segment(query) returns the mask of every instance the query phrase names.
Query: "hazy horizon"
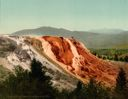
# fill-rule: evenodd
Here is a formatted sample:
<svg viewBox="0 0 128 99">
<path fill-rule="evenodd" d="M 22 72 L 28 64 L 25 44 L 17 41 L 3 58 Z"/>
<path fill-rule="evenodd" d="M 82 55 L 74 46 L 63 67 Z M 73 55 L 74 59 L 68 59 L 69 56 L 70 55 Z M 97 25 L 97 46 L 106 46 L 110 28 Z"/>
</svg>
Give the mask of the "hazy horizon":
<svg viewBox="0 0 128 99">
<path fill-rule="evenodd" d="M 40 27 L 44 26 L 48 26 L 53 27 L 62 28 L 70 30 L 86 31 L 91 30 L 102 29 L 106 28 L 107 29 L 121 29 L 128 30 L 128 4 L 128 0 L 69 0 L 53 0 L 55 1 L 49 0 L 0 0 L 0 33 L 11 33 L 19 30 L 26 29 L 31 29 Z"/>
</svg>

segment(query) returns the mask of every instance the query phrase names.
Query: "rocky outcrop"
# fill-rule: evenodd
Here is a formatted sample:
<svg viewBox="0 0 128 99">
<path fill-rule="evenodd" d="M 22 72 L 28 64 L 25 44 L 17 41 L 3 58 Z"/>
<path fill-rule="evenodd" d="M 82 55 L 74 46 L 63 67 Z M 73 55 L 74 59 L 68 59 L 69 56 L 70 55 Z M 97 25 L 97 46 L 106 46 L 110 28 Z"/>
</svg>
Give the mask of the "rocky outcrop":
<svg viewBox="0 0 128 99">
<path fill-rule="evenodd" d="M 48 59 L 49 59 L 56 64 L 61 68 L 77 78 L 81 80 L 85 83 L 87 83 L 88 82 L 90 78 L 95 78 L 97 81 L 102 83 L 108 86 L 112 86 L 115 85 L 116 79 L 118 73 L 118 69 L 110 62 L 108 62 L 98 58 L 92 54 L 90 52 L 82 43 L 72 38 L 55 37 L 51 36 L 42 36 L 44 37 L 31 38 L 27 39 L 29 43 L 30 41 L 32 45 L 32 46 L 39 51 L 42 55 L 46 55 Z"/>
<path fill-rule="evenodd" d="M 78 81 L 76 78 L 69 74 L 64 72 L 63 70 L 56 66 L 56 64 L 55 64 L 46 58 L 46 56 L 43 56 L 40 52 L 40 51 L 43 52 L 42 41 L 39 40 L 31 37 L 15 36 L 2 35 L 1 37 L 0 35 L 0 73 L 0 80 L 4 80 L 8 75 L 8 73 L 13 72 L 14 67 L 19 66 L 20 66 L 24 69 L 26 69 L 30 70 L 31 59 L 32 60 L 34 58 L 42 63 L 42 67 L 43 65 L 45 72 L 46 70 L 46 75 L 50 76 L 52 79 L 51 78 L 52 84 L 53 86 L 60 90 L 66 90 L 70 91 L 74 89 L 75 88 Z M 37 51 L 32 47 L 34 47 L 39 50 Z"/>
</svg>

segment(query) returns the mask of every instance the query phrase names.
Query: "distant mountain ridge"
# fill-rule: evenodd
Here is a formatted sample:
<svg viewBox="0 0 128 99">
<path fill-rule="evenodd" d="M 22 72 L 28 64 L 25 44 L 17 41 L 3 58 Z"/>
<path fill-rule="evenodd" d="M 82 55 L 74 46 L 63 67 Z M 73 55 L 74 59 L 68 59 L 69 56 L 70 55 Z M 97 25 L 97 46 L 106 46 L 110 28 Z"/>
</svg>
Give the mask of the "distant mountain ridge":
<svg viewBox="0 0 128 99">
<path fill-rule="evenodd" d="M 104 28 L 102 29 L 97 29 L 89 30 L 90 32 L 99 33 L 103 33 L 112 34 L 110 33 L 115 34 L 121 33 L 126 31 L 125 30 L 119 29 L 108 29 Z"/>
<path fill-rule="evenodd" d="M 111 33 L 99 33 L 95 31 L 91 32 L 92 31 L 72 31 L 65 29 L 61 28 L 47 27 L 39 27 L 41 28 L 31 29 L 26 29 L 18 31 L 15 32 L 10 35 L 31 35 L 36 36 L 49 35 L 56 36 L 71 37 L 75 38 L 83 42 L 87 47 L 88 48 L 97 48 L 101 49 L 108 48 L 128 48 L 128 31 L 120 30 L 121 29 L 111 30 L 107 30 Z"/>
</svg>

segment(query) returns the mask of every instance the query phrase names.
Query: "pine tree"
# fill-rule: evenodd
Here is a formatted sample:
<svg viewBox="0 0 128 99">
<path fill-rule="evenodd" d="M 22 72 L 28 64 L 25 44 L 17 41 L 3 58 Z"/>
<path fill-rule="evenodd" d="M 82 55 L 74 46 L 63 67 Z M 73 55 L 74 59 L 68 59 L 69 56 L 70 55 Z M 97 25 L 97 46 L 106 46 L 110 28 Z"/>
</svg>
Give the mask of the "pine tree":
<svg viewBox="0 0 128 99">
<path fill-rule="evenodd" d="M 124 68 L 120 68 L 120 70 L 118 76 L 116 80 L 116 84 L 115 91 L 117 94 L 118 97 L 119 95 L 122 99 L 126 99 L 124 98 L 128 96 L 125 95 L 127 95 L 126 91 L 127 93 L 127 83 L 126 74 L 124 70 L 122 69 Z"/>
<path fill-rule="evenodd" d="M 128 62 L 128 56 L 125 56 L 124 58 L 125 62 Z"/>
<path fill-rule="evenodd" d="M 35 59 L 33 59 L 31 64 L 31 68 L 30 75 L 31 81 L 34 81 L 34 85 L 32 85 L 35 91 L 33 92 L 38 95 L 39 95 L 43 96 L 41 95 L 47 95 L 45 96 L 51 97 L 52 95 L 52 99 L 54 95 L 53 94 L 54 89 L 52 87 L 51 78 L 49 76 L 45 75 L 45 71 L 41 63 Z"/>
<path fill-rule="evenodd" d="M 124 70 L 121 68 L 120 69 L 118 76 L 116 80 L 117 81 L 116 84 L 116 90 L 119 91 L 125 90 L 127 86 L 126 74 Z"/>
<path fill-rule="evenodd" d="M 114 59 L 116 61 L 120 60 L 118 59 L 118 55 L 116 54 L 115 54 Z"/>
<path fill-rule="evenodd" d="M 18 66 L 15 68 L 14 73 L 10 74 L 10 75 L 4 82 L 4 90 L 2 91 L 5 91 L 7 96 L 35 96 L 41 96 L 45 97 L 42 99 L 52 99 L 50 98 L 54 99 L 55 95 L 54 97 L 54 90 L 51 85 L 52 85 L 51 80 L 51 78 L 50 77 L 45 75 L 45 71 L 43 70 L 42 65 L 39 61 L 36 61 L 35 58 L 32 62 L 31 66 L 31 70 L 30 71 L 26 70 L 25 71 L 22 67 Z"/>
<path fill-rule="evenodd" d="M 100 83 L 97 83 L 94 79 L 90 79 L 90 82 L 87 84 L 83 84 L 82 82 L 78 82 L 77 87 L 73 92 L 72 94 L 72 98 L 70 99 L 109 99 L 109 96 L 110 98 L 108 91 L 109 93 L 108 89 L 100 85 Z"/>
<path fill-rule="evenodd" d="M 33 59 L 31 63 L 31 69 L 30 76 L 34 79 L 38 79 L 39 81 L 43 81 L 44 82 L 46 80 L 50 80 L 50 77 L 45 75 L 45 70 L 44 72 L 43 67 L 41 63 L 35 59 Z"/>
<path fill-rule="evenodd" d="M 109 99 L 110 97 L 109 96 L 108 89 L 104 87 L 104 86 L 99 83 L 96 82 L 95 79 L 90 79 L 90 82 L 87 84 L 86 89 L 86 94 L 85 92 L 86 96 L 86 99 Z"/>
<path fill-rule="evenodd" d="M 78 81 L 76 89 L 73 89 L 75 90 L 71 93 L 71 97 L 68 99 L 86 99 L 86 97 L 85 92 L 86 94 L 85 84 L 84 84 L 80 81 Z"/>
<path fill-rule="evenodd" d="M 78 80 L 77 87 L 75 90 L 76 93 L 80 91 L 82 89 L 83 83 L 79 81 Z"/>
</svg>

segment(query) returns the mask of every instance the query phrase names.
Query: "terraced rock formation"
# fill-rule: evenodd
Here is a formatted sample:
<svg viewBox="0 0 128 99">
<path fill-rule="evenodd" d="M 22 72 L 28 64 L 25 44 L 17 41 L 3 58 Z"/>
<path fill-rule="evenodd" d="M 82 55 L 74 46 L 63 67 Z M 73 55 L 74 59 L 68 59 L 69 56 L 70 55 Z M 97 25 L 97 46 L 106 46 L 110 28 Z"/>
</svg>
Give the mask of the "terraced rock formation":
<svg viewBox="0 0 128 99">
<path fill-rule="evenodd" d="M 86 83 L 88 82 L 90 78 L 94 78 L 99 82 L 108 86 L 114 86 L 116 81 L 116 79 L 118 72 L 118 68 L 112 64 L 112 63 L 98 58 L 92 54 L 90 52 L 84 45 L 84 44 L 72 38 L 68 38 L 51 36 L 45 36 L 41 37 L 30 37 L 26 38 L 26 43 L 30 44 L 31 45 L 42 55 L 46 57 L 60 68 L 61 68 L 68 73 Z"/>
</svg>

